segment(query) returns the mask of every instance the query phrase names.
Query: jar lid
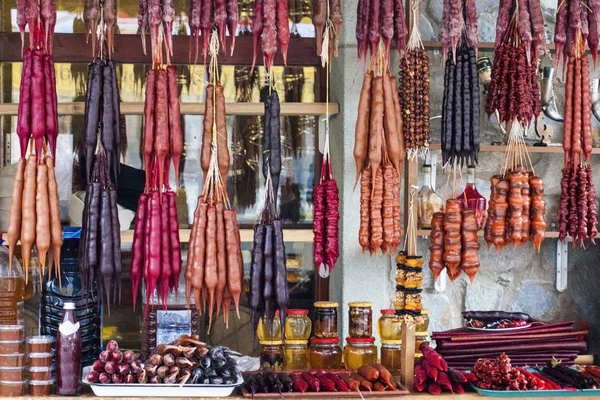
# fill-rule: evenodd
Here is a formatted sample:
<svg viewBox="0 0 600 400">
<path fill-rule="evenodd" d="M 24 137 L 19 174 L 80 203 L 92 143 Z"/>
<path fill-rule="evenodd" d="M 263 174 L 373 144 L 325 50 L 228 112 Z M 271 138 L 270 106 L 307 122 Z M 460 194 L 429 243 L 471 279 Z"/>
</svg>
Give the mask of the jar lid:
<svg viewBox="0 0 600 400">
<path fill-rule="evenodd" d="M 10 340 L 8 341 L 0 341 L 0 345 L 7 344 L 23 344 L 26 342 L 23 340 Z"/>
<path fill-rule="evenodd" d="M 314 307 L 319 308 L 336 308 L 340 305 L 336 302 L 330 302 L 320 301 L 314 303 Z"/>
<path fill-rule="evenodd" d="M 349 302 L 348 305 L 350 307 L 356 307 L 361 308 L 372 307 L 372 303 L 370 302 Z"/>
<path fill-rule="evenodd" d="M 23 385 L 27 383 L 29 381 L 25 380 L 22 380 L 24 381 L 0 381 L 0 385 L 5 386 L 12 386 Z"/>
<path fill-rule="evenodd" d="M 308 315 L 308 310 L 306 309 L 289 309 L 287 312 L 288 315 Z"/>
<path fill-rule="evenodd" d="M 33 336 L 26 339 L 28 344 L 36 344 L 51 343 L 55 342 L 55 338 L 51 336 L 47 335 L 42 335 L 38 336 Z"/>
<path fill-rule="evenodd" d="M 308 340 L 286 340 L 285 343 L 285 345 L 306 345 L 308 344 Z"/>
<path fill-rule="evenodd" d="M 14 370 L 23 370 L 27 367 L 26 366 L 23 366 L 19 367 L 0 367 L 0 371 L 4 371 L 9 370 L 13 371 Z"/>
<path fill-rule="evenodd" d="M 381 314 L 386 315 L 395 315 L 396 311 L 397 310 L 391 309 L 382 309 L 381 312 Z"/>
<path fill-rule="evenodd" d="M 429 332 L 415 332 L 415 336 L 418 337 L 427 337 L 429 334 Z"/>
<path fill-rule="evenodd" d="M 338 344 L 340 341 L 340 339 L 336 337 L 337 338 L 326 338 L 312 337 L 310 340 L 311 344 Z"/>
<path fill-rule="evenodd" d="M 278 346 L 283 344 L 283 341 L 279 340 L 273 341 L 267 340 L 263 340 L 265 341 L 260 341 L 258 342 L 262 345 L 267 345 Z"/>
<path fill-rule="evenodd" d="M 375 342 L 375 338 L 374 337 L 364 338 L 357 338 L 347 337 L 346 340 L 347 343 L 373 343 Z"/>
<path fill-rule="evenodd" d="M 402 340 L 382 340 L 381 342 L 383 346 L 390 345 L 400 345 L 402 344 Z"/>
</svg>

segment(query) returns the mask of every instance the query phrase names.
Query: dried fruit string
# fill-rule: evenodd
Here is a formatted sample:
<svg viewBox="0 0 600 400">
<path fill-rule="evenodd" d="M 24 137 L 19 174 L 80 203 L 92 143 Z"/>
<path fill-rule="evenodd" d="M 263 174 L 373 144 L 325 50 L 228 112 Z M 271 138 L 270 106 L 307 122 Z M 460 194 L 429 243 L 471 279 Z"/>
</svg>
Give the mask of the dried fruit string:
<svg viewBox="0 0 600 400">
<path fill-rule="evenodd" d="M 330 153 L 330 128 L 329 99 L 330 61 L 330 52 L 323 52 L 321 56 L 324 68 L 327 68 L 326 77 L 326 110 L 325 121 L 325 144 L 320 179 L 314 190 L 314 214 L 313 221 L 314 243 L 314 263 L 319 269 L 320 276 L 325 277 L 329 276 L 334 267 L 339 254 L 338 226 L 339 222 L 339 200 L 337 184 L 333 176 Z M 333 24 L 328 17 L 323 42 L 323 48 L 327 48 L 334 30 Z"/>
</svg>

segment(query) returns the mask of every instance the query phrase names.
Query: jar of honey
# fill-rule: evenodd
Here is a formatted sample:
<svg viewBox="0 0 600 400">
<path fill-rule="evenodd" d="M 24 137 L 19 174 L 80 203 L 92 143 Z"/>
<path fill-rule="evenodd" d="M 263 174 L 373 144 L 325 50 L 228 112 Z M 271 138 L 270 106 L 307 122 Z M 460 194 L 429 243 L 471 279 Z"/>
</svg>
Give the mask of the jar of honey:
<svg viewBox="0 0 600 400">
<path fill-rule="evenodd" d="M 302 340 L 307 341 L 310 336 L 310 334 L 312 327 L 312 323 L 308 315 L 308 310 L 304 309 L 290 309 L 287 313 L 287 317 L 285 323 L 285 333 L 286 341 L 293 340 Z"/>
<path fill-rule="evenodd" d="M 429 343 L 429 332 L 416 332 L 415 335 L 415 353 L 420 352 L 419 346 L 420 348 L 421 343 Z"/>
<path fill-rule="evenodd" d="M 364 365 L 372 364 L 377 362 L 377 348 L 374 343 L 375 339 L 374 337 L 366 338 L 352 338 L 348 337 L 346 340 L 346 345 L 344 348 L 344 362 L 346 369 L 355 370 Z"/>
<path fill-rule="evenodd" d="M 351 338 L 370 338 L 372 335 L 372 303 L 368 302 L 349 302 L 349 333 Z"/>
<path fill-rule="evenodd" d="M 389 370 L 391 374 L 395 376 L 400 375 L 401 367 L 401 348 L 402 340 L 382 340 L 380 362 L 383 366 Z"/>
<path fill-rule="evenodd" d="M 381 309 L 381 315 L 378 320 L 378 333 L 382 341 L 387 340 L 399 340 L 401 337 L 402 319 L 396 315 L 396 311 L 393 309 Z"/>
<path fill-rule="evenodd" d="M 415 330 L 417 332 L 426 332 L 428 329 L 430 320 L 429 317 L 429 311 L 425 309 L 423 309 L 420 314 L 415 316 L 415 325 L 416 323 Z"/>
<path fill-rule="evenodd" d="M 339 338 L 324 338 L 314 337 L 310 339 L 309 360 L 310 369 L 314 370 L 329 369 L 340 369 L 342 362 L 342 350 L 339 344 L 340 340 Z"/>
<path fill-rule="evenodd" d="M 313 304 L 315 308 L 314 329 L 314 333 L 317 338 L 337 338 L 337 316 L 338 302 L 317 302 Z"/>
<path fill-rule="evenodd" d="M 276 371 L 281 370 L 283 366 L 282 341 L 278 340 L 279 341 L 260 341 L 260 360 L 261 368 L 270 368 Z"/>
<path fill-rule="evenodd" d="M 277 310 L 275 316 L 271 322 L 267 321 L 265 316 L 259 319 L 257 330 L 257 334 L 259 341 L 281 341 L 282 339 L 281 323 L 279 313 Z"/>
<path fill-rule="evenodd" d="M 283 370 L 306 370 L 308 367 L 308 340 L 286 340 L 284 345 L 283 356 Z"/>
</svg>

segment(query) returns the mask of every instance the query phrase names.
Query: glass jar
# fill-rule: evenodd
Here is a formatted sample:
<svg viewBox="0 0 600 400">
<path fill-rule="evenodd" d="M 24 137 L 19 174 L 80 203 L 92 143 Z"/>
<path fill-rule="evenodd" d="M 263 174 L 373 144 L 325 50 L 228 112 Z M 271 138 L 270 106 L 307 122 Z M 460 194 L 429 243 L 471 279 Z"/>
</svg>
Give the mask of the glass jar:
<svg viewBox="0 0 600 400">
<path fill-rule="evenodd" d="M 428 329 L 430 320 L 429 318 L 429 314 L 428 310 L 424 309 L 423 308 L 420 315 L 415 316 L 415 321 L 416 325 L 415 330 L 417 332 L 426 332 Z"/>
<path fill-rule="evenodd" d="M 310 341 L 311 344 L 309 350 L 309 361 L 310 369 L 314 370 L 329 369 L 340 369 L 342 362 L 342 350 L 339 344 L 340 340 L 339 338 L 323 338 L 313 337 Z"/>
<path fill-rule="evenodd" d="M 283 365 L 282 343 L 281 339 L 277 341 L 260 341 L 260 364 L 262 368 L 270 368 L 276 371 L 281 370 Z"/>
<path fill-rule="evenodd" d="M 310 336 L 310 334 L 312 327 L 312 323 L 308 315 L 308 310 L 304 309 L 289 309 L 285 323 L 285 336 L 286 340 L 303 340 L 307 341 Z"/>
<path fill-rule="evenodd" d="M 469 165 L 467 169 L 467 184 L 463 193 L 462 193 L 457 197 L 460 201 L 463 209 L 471 209 L 475 211 L 476 220 L 478 229 L 482 229 L 485 223 L 486 209 L 486 198 L 478 192 L 475 183 L 475 166 Z"/>
<path fill-rule="evenodd" d="M 389 370 L 392 375 L 400 375 L 401 365 L 401 348 L 402 340 L 382 340 L 380 362 L 383 366 Z"/>
<path fill-rule="evenodd" d="M 375 337 L 363 338 L 352 338 L 348 337 L 346 340 L 346 345 L 344 348 L 344 362 L 346 369 L 355 370 L 364 365 L 372 364 L 377 362 L 377 348 L 375 344 Z"/>
<path fill-rule="evenodd" d="M 419 348 L 422 342 L 423 343 L 429 343 L 429 332 L 416 332 L 415 335 L 415 353 L 419 352 L 420 354 L 420 350 Z"/>
<path fill-rule="evenodd" d="M 394 309 L 385 309 L 381 311 L 381 315 L 378 321 L 378 333 L 381 341 L 390 340 L 400 340 L 401 337 L 402 319 L 397 316 Z"/>
<path fill-rule="evenodd" d="M 283 370 L 306 370 L 308 367 L 308 340 L 286 340 L 283 351 Z"/>
<path fill-rule="evenodd" d="M 314 329 L 314 333 L 317 338 L 337 338 L 337 314 L 338 302 L 317 302 L 313 304 L 315 308 Z"/>
<path fill-rule="evenodd" d="M 274 321 L 268 322 L 264 316 L 259 319 L 257 330 L 257 334 L 259 341 L 281 341 L 282 337 L 280 316 L 279 315 L 279 311 L 277 311 L 273 320 Z"/>
<path fill-rule="evenodd" d="M 431 228 L 431 222 L 434 213 L 442 210 L 443 204 L 442 198 L 436 193 L 431 183 L 431 165 L 425 163 L 422 170 L 424 178 L 424 184 L 419 190 L 417 197 L 418 216 L 418 228 Z"/>
<path fill-rule="evenodd" d="M 370 338 L 372 335 L 372 303 L 368 302 L 349 302 L 349 333 L 351 338 Z"/>
</svg>

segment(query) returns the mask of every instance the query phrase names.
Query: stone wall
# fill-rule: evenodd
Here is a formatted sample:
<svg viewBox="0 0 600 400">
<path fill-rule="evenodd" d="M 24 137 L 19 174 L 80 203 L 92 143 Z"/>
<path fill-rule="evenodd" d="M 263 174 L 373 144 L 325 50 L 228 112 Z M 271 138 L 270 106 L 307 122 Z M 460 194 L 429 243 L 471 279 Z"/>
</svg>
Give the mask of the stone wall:
<svg viewBox="0 0 600 400">
<path fill-rule="evenodd" d="M 431 330 L 442 330 L 458 327 L 462 324 L 461 312 L 466 309 L 524 311 L 544 321 L 565 320 L 587 321 L 591 326 L 593 337 L 600 337 L 600 321 L 594 321 L 600 306 L 600 291 L 596 289 L 599 249 L 592 245 L 585 251 L 577 249 L 570 251 L 569 262 L 568 289 L 560 294 L 555 287 L 557 239 L 545 239 L 540 254 L 534 254 L 531 245 L 518 249 L 507 248 L 499 253 L 494 249 L 489 250 L 482 239 L 480 253 L 481 267 L 472 286 L 465 275 L 450 283 L 441 294 L 435 291 L 431 273 L 425 267 L 424 304 L 431 312 Z M 360 70 L 357 71 L 354 31 L 356 14 L 356 0 L 343 2 L 344 24 L 339 58 L 333 64 L 332 95 L 340 104 L 342 112 L 332 120 L 332 132 L 344 132 L 344 144 L 332 140 L 332 151 L 336 178 L 340 184 L 341 204 L 341 261 L 331 280 L 331 297 L 339 300 L 342 306 L 340 325 L 347 334 L 347 301 L 372 299 L 375 310 L 390 306 L 394 291 L 393 268 L 389 258 L 372 258 L 361 254 L 357 241 L 359 202 L 358 192 L 353 190 L 355 173 L 352 152 L 358 97 L 362 80 Z M 535 172 L 545 180 L 548 229 L 556 230 L 556 207 L 560 192 L 559 186 L 563 155 L 531 154 Z M 437 40 L 442 14 L 442 0 L 421 0 L 420 30 L 423 40 Z M 480 40 L 486 42 L 494 41 L 498 0 L 477 0 Z M 431 108 L 432 116 L 441 114 L 443 87 L 443 70 L 441 66 L 440 51 L 431 50 L 430 54 L 431 64 Z M 484 196 L 489 197 L 489 177 L 500 172 L 502 153 L 480 153 L 480 161 L 477 171 L 477 187 Z M 488 121 L 482 107 L 481 140 L 484 144 L 503 140 L 496 124 Z M 541 0 L 548 39 L 553 37 L 556 0 Z M 447 177 L 438 165 L 437 172 L 437 190 L 442 194 Z M 419 241 L 419 252 L 428 260 L 428 239 L 422 237 Z M 440 119 L 432 121 L 432 139 L 439 143 Z M 547 121 L 554 129 L 553 141 L 562 142 L 561 125 Z M 555 86 L 559 110 L 563 110 L 561 99 L 564 88 L 560 81 Z M 600 165 L 600 159 L 593 155 L 592 163 L 596 171 Z M 600 170 L 594 177 L 596 187 L 600 187 Z M 535 140 L 535 133 L 531 130 L 528 134 L 531 141 Z M 398 60 L 391 61 L 397 70 Z M 490 51 L 481 55 L 493 56 Z M 463 192 L 460 184 L 456 192 Z M 593 77 L 599 77 L 596 70 Z"/>
</svg>

